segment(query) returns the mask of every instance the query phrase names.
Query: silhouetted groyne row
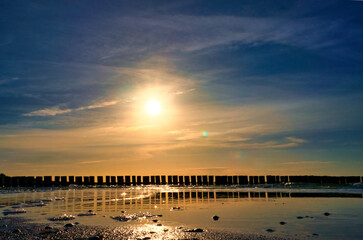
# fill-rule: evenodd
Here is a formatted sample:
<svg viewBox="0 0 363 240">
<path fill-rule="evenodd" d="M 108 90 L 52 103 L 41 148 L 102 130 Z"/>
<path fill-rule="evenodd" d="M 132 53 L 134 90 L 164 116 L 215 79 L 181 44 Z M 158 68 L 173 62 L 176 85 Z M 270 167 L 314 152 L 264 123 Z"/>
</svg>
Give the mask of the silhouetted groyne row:
<svg viewBox="0 0 363 240">
<path fill-rule="evenodd" d="M 87 176 L 35 176 L 15 176 L 11 177 L 7 176 L 0 176 L 0 187 L 46 187 L 57 186 L 80 185 L 116 185 L 120 186 L 153 185 L 178 185 L 182 186 L 189 185 L 246 185 L 269 184 L 292 183 L 304 183 L 327 184 L 343 184 L 362 183 L 362 177 L 358 176 L 274 176 L 270 175 L 264 176 L 209 176 L 205 175 L 191 176 L 180 176 L 174 175 L 170 176 L 160 175 L 154 176 Z"/>
</svg>

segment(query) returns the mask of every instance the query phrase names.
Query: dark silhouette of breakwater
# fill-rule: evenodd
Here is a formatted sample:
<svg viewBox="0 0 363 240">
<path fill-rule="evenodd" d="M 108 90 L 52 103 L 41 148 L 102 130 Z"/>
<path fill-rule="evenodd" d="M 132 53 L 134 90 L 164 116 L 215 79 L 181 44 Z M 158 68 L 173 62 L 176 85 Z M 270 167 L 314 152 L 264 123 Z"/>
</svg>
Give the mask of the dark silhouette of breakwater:
<svg viewBox="0 0 363 240">
<path fill-rule="evenodd" d="M 211 176 L 203 175 L 181 176 L 176 175 L 132 176 L 64 176 L 35 176 L 13 176 L 13 177 L 2 175 L 0 177 L 0 187 L 45 187 L 58 186 L 81 185 L 89 186 L 92 185 L 104 185 L 108 186 L 112 185 L 123 186 L 150 185 L 177 185 L 181 186 L 198 185 L 204 186 L 217 185 L 248 185 L 271 184 L 281 184 L 288 183 L 299 184 L 297 183 L 306 184 L 310 183 L 317 184 L 341 184 L 339 185 L 358 183 L 362 183 L 362 177 L 358 176 L 282 176 L 275 176 L 271 175 L 263 176 Z"/>
</svg>

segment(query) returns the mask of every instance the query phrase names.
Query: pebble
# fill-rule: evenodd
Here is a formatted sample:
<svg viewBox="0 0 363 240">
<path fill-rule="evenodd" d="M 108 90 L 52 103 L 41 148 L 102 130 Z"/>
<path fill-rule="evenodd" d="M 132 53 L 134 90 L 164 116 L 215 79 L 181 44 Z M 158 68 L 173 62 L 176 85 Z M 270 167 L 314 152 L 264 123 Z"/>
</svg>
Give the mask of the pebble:
<svg viewBox="0 0 363 240">
<path fill-rule="evenodd" d="M 332 215 L 328 212 L 325 212 L 324 215 L 327 216 Z"/>
<path fill-rule="evenodd" d="M 68 223 L 63 226 L 65 227 L 73 227 L 75 225 L 72 223 Z"/>
<path fill-rule="evenodd" d="M 21 233 L 21 230 L 20 229 L 17 229 L 13 230 L 13 233 Z"/>
<path fill-rule="evenodd" d="M 62 214 L 64 215 L 62 215 L 55 217 L 54 217 L 49 220 L 54 221 L 66 221 L 75 219 L 76 218 L 72 215 Z"/>
<path fill-rule="evenodd" d="M 104 235 L 94 235 L 90 237 L 89 236 L 88 240 L 99 240 L 104 239 L 103 236 Z"/>
<path fill-rule="evenodd" d="M 58 229 L 53 229 L 52 227 L 46 226 L 45 229 L 40 231 L 40 234 L 45 234 L 54 233 L 58 232 Z"/>
<path fill-rule="evenodd" d="M 155 226 L 161 226 L 163 225 L 159 223 Z"/>
<path fill-rule="evenodd" d="M 297 219 L 303 219 L 303 217 L 302 216 L 298 216 Z"/>
<path fill-rule="evenodd" d="M 78 214 L 78 216 L 93 216 L 97 214 L 91 210 L 87 211 L 89 212 L 83 213 Z"/>
<path fill-rule="evenodd" d="M 221 217 L 218 216 L 213 216 L 213 220 L 216 221 Z"/>
<path fill-rule="evenodd" d="M 193 229 L 185 230 L 185 232 L 195 232 L 199 233 L 200 232 L 204 232 L 204 230 L 200 228 L 197 228 Z"/>
<path fill-rule="evenodd" d="M 275 232 L 275 230 L 271 229 L 266 229 L 267 232 Z"/>
<path fill-rule="evenodd" d="M 177 210 L 181 210 L 181 207 L 173 207 L 169 210 L 172 211 Z"/>
<path fill-rule="evenodd" d="M 319 234 L 315 233 L 311 234 L 314 236 L 319 236 Z"/>
<path fill-rule="evenodd" d="M 159 221 L 156 219 L 151 220 L 156 223 L 157 222 Z"/>
<path fill-rule="evenodd" d="M 17 214 L 26 213 L 26 210 L 21 208 L 16 208 L 18 209 L 14 209 L 10 210 L 12 209 L 7 209 L 3 211 L 3 214 L 6 215 L 13 214 Z"/>
<path fill-rule="evenodd" d="M 280 225 L 285 225 L 287 223 L 283 221 L 282 222 L 281 220 Z"/>
</svg>

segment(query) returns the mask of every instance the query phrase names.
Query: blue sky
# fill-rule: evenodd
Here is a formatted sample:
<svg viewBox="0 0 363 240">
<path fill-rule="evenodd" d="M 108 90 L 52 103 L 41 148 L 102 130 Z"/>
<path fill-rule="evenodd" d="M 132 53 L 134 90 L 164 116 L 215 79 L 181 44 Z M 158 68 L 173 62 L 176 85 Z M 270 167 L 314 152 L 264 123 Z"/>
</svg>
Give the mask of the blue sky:
<svg viewBox="0 0 363 240">
<path fill-rule="evenodd" d="M 357 1 L 100 1 L 0 1 L 0 161 L 3 171 L 11 175 L 38 174 L 190 174 L 317 174 L 340 175 L 362 174 L 363 140 L 362 85 L 363 67 L 363 2 Z M 160 116 L 147 116 L 144 107 L 149 99 L 157 99 L 163 108 Z M 205 130 L 209 136 L 202 136 Z"/>
</svg>

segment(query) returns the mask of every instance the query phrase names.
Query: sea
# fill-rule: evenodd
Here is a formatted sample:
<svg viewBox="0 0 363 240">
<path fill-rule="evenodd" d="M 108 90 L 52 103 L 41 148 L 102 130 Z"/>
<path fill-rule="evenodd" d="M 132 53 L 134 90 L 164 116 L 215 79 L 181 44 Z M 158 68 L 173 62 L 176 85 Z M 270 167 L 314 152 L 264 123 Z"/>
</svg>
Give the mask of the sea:
<svg viewBox="0 0 363 240">
<path fill-rule="evenodd" d="M 361 185 L 345 187 L 327 186 L 312 186 L 270 185 L 250 187 L 232 186 L 193 186 L 185 187 L 165 186 L 97 187 L 86 187 L 72 186 L 65 188 L 0 189 L 0 210 L 4 216 L 26 218 L 32 222 L 52 224 L 62 218 L 74 223 L 95 226 L 144 226 L 155 223 L 161 223 L 165 226 L 174 227 L 209 229 L 225 231 L 236 233 L 261 234 L 269 236 L 279 236 L 289 238 L 306 239 L 363 239 L 363 189 Z"/>
</svg>

